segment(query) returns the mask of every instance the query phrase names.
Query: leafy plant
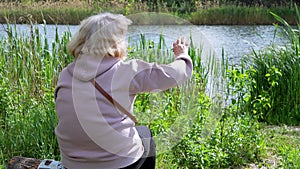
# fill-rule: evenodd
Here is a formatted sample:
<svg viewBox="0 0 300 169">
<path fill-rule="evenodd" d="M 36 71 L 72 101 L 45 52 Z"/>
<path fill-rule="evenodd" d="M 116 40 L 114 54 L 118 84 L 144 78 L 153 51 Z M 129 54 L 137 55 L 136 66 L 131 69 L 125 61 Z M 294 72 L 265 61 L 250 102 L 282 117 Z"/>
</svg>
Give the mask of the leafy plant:
<svg viewBox="0 0 300 169">
<path fill-rule="evenodd" d="M 250 89 L 251 94 L 249 108 L 253 113 L 261 114 L 261 121 L 264 121 L 270 124 L 280 124 L 299 125 L 300 117 L 299 111 L 300 95 L 299 84 L 300 86 L 299 73 L 300 68 L 299 39 L 300 35 L 298 30 L 295 29 L 280 17 L 272 12 L 272 14 L 275 18 L 283 24 L 282 32 L 289 37 L 290 43 L 283 46 L 271 46 L 257 52 L 254 51 L 252 55 L 245 59 L 246 63 L 245 64 L 252 69 L 249 75 L 251 80 Z M 300 16 L 297 7 L 296 9 L 300 21 Z M 298 24 L 298 29 L 300 28 Z"/>
</svg>

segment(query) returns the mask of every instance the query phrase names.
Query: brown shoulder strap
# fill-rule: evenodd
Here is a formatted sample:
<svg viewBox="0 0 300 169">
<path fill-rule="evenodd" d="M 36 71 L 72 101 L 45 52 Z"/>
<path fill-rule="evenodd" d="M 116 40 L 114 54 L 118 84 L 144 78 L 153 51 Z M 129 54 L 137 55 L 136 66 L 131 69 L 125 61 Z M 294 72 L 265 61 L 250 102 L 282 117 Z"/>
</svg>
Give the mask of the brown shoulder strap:
<svg viewBox="0 0 300 169">
<path fill-rule="evenodd" d="M 91 82 L 100 93 L 105 97 L 115 106 L 126 115 L 136 124 L 138 123 L 138 122 L 135 116 L 129 112 L 121 105 L 108 94 L 95 80 L 96 79 L 92 79 Z"/>
</svg>

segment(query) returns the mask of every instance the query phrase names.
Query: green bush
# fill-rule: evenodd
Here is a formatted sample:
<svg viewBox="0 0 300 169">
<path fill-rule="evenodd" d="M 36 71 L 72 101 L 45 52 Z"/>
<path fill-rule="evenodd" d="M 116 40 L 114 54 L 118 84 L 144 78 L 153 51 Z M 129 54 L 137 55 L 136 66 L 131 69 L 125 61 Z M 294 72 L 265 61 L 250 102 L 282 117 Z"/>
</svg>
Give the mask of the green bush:
<svg viewBox="0 0 300 169">
<path fill-rule="evenodd" d="M 249 71 L 243 72 L 236 68 L 225 66 L 226 88 L 226 93 L 224 99 L 228 101 L 230 104 L 224 106 L 220 111 L 221 117 L 216 124 L 215 128 L 211 128 L 210 135 L 206 137 L 203 132 L 208 128 L 203 121 L 209 121 L 209 116 L 204 116 L 196 122 L 190 131 L 185 135 L 183 140 L 175 147 L 173 149 L 173 155 L 175 160 L 181 167 L 194 168 L 221 168 L 240 167 L 248 163 L 258 161 L 264 153 L 264 147 L 265 149 L 264 141 L 259 131 L 259 124 L 256 117 L 249 113 L 245 106 L 248 102 L 250 94 L 247 88 L 251 80 L 248 75 Z M 211 109 L 208 113 L 214 113 Z"/>
<path fill-rule="evenodd" d="M 275 27 L 281 28 L 285 36 L 289 37 L 290 43 L 286 44 L 283 46 L 275 45 L 253 53 L 254 54 L 245 59 L 247 64 L 252 70 L 249 75 L 251 79 L 250 90 L 251 95 L 249 105 L 248 105 L 252 112 L 260 115 L 260 120 L 272 124 L 278 124 L 299 125 L 300 119 L 300 87 L 299 89 L 300 81 L 300 55 L 299 51 L 300 37 L 299 31 L 300 25 L 295 29 L 287 23 L 284 19 L 273 13 L 274 17 L 283 25 Z M 300 22 L 300 17 L 297 7 L 296 10 Z"/>
</svg>

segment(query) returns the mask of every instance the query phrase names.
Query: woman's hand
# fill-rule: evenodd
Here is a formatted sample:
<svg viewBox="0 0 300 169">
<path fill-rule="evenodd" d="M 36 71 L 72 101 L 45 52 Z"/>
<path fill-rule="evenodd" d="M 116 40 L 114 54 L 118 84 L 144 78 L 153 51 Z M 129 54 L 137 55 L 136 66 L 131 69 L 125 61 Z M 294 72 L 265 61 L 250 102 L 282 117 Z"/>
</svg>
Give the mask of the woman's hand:
<svg viewBox="0 0 300 169">
<path fill-rule="evenodd" d="M 174 51 L 175 58 L 182 54 L 186 54 L 187 56 L 188 52 L 188 48 L 190 44 L 191 43 L 184 38 L 180 38 L 182 37 L 178 38 L 173 44 L 173 53 Z"/>
</svg>

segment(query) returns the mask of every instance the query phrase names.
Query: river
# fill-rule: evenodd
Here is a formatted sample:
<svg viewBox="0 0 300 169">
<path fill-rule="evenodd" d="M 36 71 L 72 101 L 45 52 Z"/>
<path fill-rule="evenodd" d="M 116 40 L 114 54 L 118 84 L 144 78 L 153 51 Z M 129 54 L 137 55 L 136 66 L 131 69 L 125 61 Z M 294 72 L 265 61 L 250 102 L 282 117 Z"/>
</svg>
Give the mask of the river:
<svg viewBox="0 0 300 169">
<path fill-rule="evenodd" d="M 160 35 L 163 35 L 167 46 L 171 47 L 173 41 L 177 39 L 180 36 L 184 36 L 189 37 L 191 33 L 194 40 L 198 46 L 204 45 L 205 50 L 214 51 L 216 58 L 221 58 L 222 52 L 222 48 L 231 62 L 237 63 L 243 55 L 250 53 L 252 49 L 257 50 L 261 49 L 273 43 L 282 44 L 288 40 L 281 36 L 274 36 L 275 27 L 271 25 L 245 26 L 222 26 L 224 25 L 216 26 L 192 26 L 194 25 L 182 26 L 167 25 L 159 26 L 133 26 L 135 25 L 129 27 L 128 34 L 132 43 L 137 42 L 140 38 L 141 33 L 145 34 L 147 39 L 151 39 L 156 43 L 159 39 Z M 60 36 L 66 31 L 70 30 L 73 34 L 78 30 L 78 26 L 57 25 L 46 25 L 47 39 L 50 41 L 54 41 L 56 26 Z M 15 25 L 19 34 L 28 34 L 30 29 L 30 25 Z M 5 29 L 6 25 L 2 25 L 0 28 L 0 38 L 7 36 Z M 37 25 L 42 33 L 45 25 Z"/>
</svg>

